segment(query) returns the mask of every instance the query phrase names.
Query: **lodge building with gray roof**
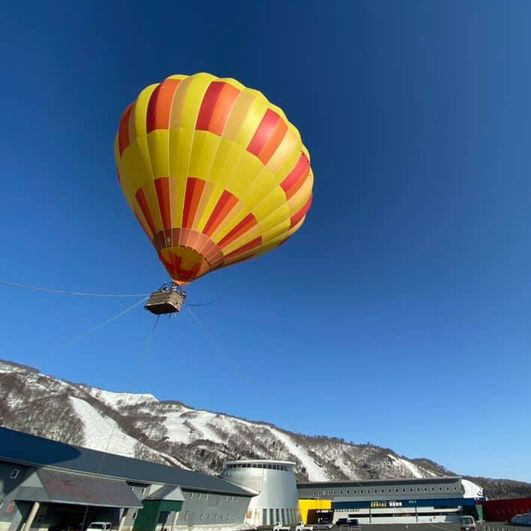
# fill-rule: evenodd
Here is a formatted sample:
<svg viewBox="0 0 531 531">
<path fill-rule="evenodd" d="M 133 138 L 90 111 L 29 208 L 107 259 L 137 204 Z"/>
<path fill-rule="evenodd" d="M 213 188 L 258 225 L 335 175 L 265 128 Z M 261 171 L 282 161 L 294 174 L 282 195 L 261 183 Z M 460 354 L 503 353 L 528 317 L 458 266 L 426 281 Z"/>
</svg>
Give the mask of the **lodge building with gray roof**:
<svg viewBox="0 0 531 531">
<path fill-rule="evenodd" d="M 73 446 L 0 427 L 0 531 L 73 531 L 85 529 L 91 521 L 109 521 L 117 531 L 171 531 L 182 526 L 238 525 L 244 523 L 250 500 L 256 493 L 215 476 L 150 462 Z"/>
</svg>

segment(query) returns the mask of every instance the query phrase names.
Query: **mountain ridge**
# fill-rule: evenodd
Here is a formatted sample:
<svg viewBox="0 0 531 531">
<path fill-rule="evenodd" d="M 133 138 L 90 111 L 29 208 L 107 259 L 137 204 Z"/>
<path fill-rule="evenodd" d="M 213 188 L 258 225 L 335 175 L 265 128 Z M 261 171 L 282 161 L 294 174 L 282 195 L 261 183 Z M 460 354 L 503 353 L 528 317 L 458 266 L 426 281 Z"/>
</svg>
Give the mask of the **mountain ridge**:
<svg viewBox="0 0 531 531">
<path fill-rule="evenodd" d="M 219 473 L 224 461 L 242 458 L 264 458 L 292 460 L 299 479 L 315 481 L 380 479 L 455 475 L 451 471 L 427 458 L 407 458 L 390 449 L 371 444 L 359 444 L 324 435 L 306 435 L 288 431 L 266 421 L 255 421 L 219 412 L 198 409 L 177 400 L 161 401 L 151 394 L 137 394 L 108 391 L 85 384 L 66 381 L 44 374 L 36 368 L 0 359 L 0 422 L 6 427 L 77 445 L 214 474 Z M 492 480 L 488 478 L 468 478 L 473 483 L 485 488 L 487 496 L 496 497 L 498 493 L 506 496 L 531 495 L 531 484 L 509 480 Z"/>
</svg>

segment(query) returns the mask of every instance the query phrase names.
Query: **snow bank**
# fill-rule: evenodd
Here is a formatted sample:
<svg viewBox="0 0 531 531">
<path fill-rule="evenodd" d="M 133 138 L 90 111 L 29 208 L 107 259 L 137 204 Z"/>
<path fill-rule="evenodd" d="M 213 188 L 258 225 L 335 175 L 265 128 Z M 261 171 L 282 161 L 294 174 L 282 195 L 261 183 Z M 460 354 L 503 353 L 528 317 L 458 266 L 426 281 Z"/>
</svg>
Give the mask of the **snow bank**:
<svg viewBox="0 0 531 531">
<path fill-rule="evenodd" d="M 137 441 L 122 431 L 114 420 L 107 417 L 103 417 L 99 411 L 83 400 L 73 397 L 69 397 L 74 409 L 84 426 L 84 442 L 83 446 L 91 449 L 109 452 L 130 457 L 134 457 L 134 452 Z"/>
</svg>

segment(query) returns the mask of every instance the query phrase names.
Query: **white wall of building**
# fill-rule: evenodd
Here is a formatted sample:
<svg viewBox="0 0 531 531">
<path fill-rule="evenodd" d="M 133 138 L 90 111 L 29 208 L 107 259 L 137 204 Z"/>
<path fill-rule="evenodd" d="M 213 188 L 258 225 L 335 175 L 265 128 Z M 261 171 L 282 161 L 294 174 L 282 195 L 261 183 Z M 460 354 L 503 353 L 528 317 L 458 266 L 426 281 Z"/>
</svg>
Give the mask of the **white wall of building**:
<svg viewBox="0 0 531 531">
<path fill-rule="evenodd" d="M 297 523 L 300 519 L 296 481 L 293 468 L 295 463 L 284 461 L 258 460 L 242 460 L 227 462 L 221 476 L 223 478 L 258 493 L 253 497 L 250 502 L 245 522 L 254 526 L 272 525 L 278 522 L 289 525 Z"/>
</svg>

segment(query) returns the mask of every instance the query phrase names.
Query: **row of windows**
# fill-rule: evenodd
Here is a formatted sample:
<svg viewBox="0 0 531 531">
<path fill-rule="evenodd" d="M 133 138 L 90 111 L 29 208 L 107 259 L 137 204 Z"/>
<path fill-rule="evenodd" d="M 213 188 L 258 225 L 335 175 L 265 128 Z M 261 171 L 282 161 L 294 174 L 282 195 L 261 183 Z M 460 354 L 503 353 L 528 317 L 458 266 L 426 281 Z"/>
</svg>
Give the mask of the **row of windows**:
<svg viewBox="0 0 531 531">
<path fill-rule="evenodd" d="M 438 487 L 426 487 L 392 488 L 385 489 L 385 488 L 380 489 L 376 488 L 358 489 L 353 489 L 339 490 L 337 489 L 320 491 L 316 490 L 312 491 L 314 496 L 327 495 L 333 496 L 355 494 L 353 495 L 361 494 L 365 494 L 396 493 L 403 492 L 401 493 L 412 492 L 435 492 L 454 491 L 456 490 L 449 486 L 440 486 Z"/>
<path fill-rule="evenodd" d="M 209 498 L 209 494 L 207 493 L 195 492 L 184 492 L 184 497 L 190 499 L 199 499 L 197 500 L 203 499 L 208 500 Z M 233 496 L 226 495 L 225 497 L 225 501 L 235 501 L 237 497 Z M 217 498 L 221 500 L 224 497 L 220 495 L 210 495 L 214 498 L 218 497 Z"/>
<path fill-rule="evenodd" d="M 237 463 L 226 466 L 230 469 L 237 468 L 245 468 L 266 469 L 279 470 L 288 472 L 292 471 L 290 466 L 281 464 L 259 463 Z"/>
<path fill-rule="evenodd" d="M 236 517 L 235 513 L 220 513 L 214 514 L 206 513 L 202 513 L 198 515 L 196 513 L 185 511 L 182 515 L 183 518 L 186 519 L 190 518 L 191 519 L 195 517 L 195 516 L 199 516 L 199 520 L 214 520 L 221 521 L 225 520 L 229 521 L 230 520 L 234 520 Z"/>
</svg>

